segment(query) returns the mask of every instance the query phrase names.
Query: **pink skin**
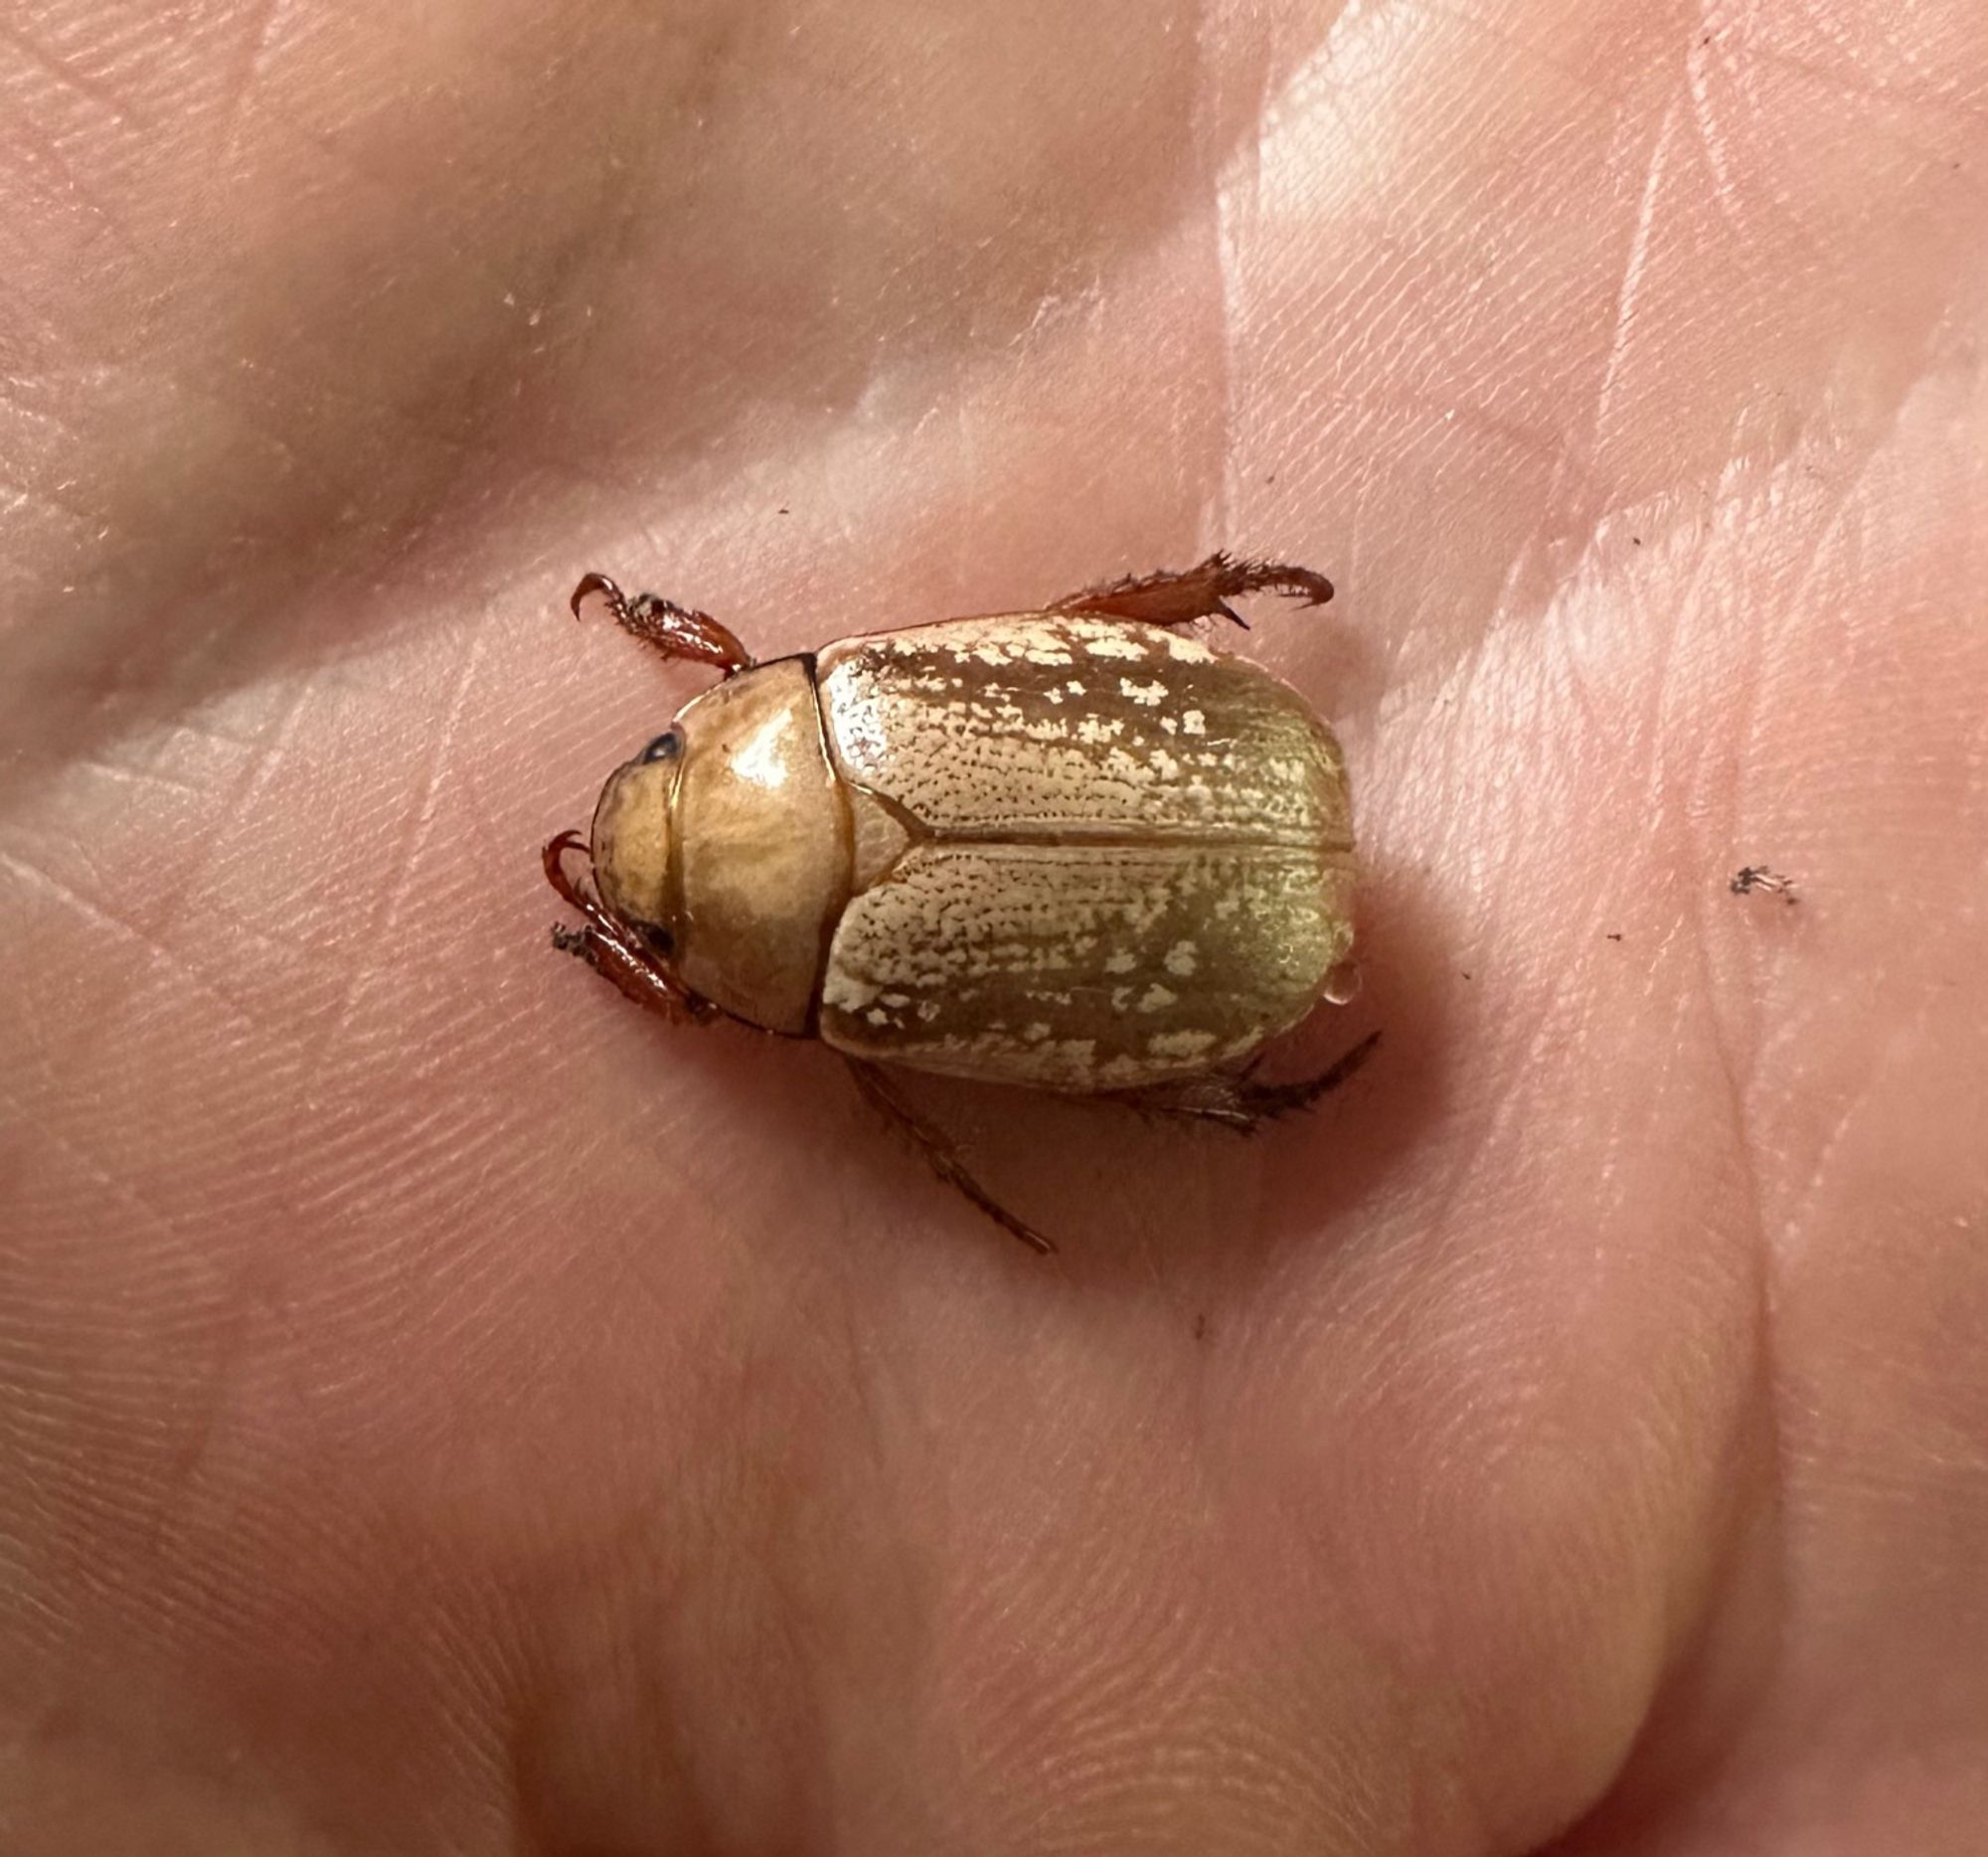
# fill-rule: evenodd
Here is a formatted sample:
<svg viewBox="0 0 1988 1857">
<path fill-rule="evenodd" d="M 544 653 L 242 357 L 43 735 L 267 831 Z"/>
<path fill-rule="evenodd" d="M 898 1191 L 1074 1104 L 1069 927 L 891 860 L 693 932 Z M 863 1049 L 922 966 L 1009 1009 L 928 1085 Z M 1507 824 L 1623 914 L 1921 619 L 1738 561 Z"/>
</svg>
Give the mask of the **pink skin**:
<svg viewBox="0 0 1988 1857">
<path fill-rule="evenodd" d="M 0 39 L 0 1844 L 25 1851 L 1146 1853 L 1963 1853 L 1988 1821 L 1988 1184 L 1982 690 L 1988 687 L 1988 13 L 1974 0 L 1365 6 L 686 0 L 686 4 L 18 5 Z M 1293 1073 L 1385 1025 L 1376 1063 L 1310 1118 L 1247 1142 L 962 1088 L 918 1090 L 990 1187 L 1062 1246 L 1035 1260 L 881 1132 L 827 1054 L 732 1028 L 666 1027 L 552 950 L 538 849 L 704 679 L 563 614 L 576 575 L 597 563 L 722 619 L 761 658 L 862 628 L 1028 603 L 1223 546 L 1316 564 L 1340 590 L 1323 610 L 1259 599 L 1245 646 L 1314 696 L 1343 729 L 1369 862 L 1364 998 L 1302 1035 Z M 1799 904 L 1727 886 L 1761 863 L 1795 881 Z"/>
</svg>

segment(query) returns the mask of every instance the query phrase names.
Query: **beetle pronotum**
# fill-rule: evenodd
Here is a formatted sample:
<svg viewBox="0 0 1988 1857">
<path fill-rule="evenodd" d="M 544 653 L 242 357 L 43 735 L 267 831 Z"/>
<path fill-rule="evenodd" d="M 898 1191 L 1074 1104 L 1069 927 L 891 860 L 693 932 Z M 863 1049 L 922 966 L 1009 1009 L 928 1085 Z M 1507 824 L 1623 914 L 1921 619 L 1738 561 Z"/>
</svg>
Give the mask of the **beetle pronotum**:
<svg viewBox="0 0 1988 1857">
<path fill-rule="evenodd" d="M 1351 972 L 1353 841 L 1345 762 L 1333 734 L 1296 692 L 1258 667 L 1171 629 L 1213 615 L 1243 623 L 1227 600 L 1262 589 L 1322 604 L 1332 586 L 1310 570 L 1215 555 L 1193 570 L 1125 579 L 1067 597 L 1040 611 L 958 619 L 842 639 L 818 651 L 759 664 L 712 617 L 589 573 L 572 595 L 575 614 L 596 593 L 623 627 L 665 655 L 717 667 L 724 675 L 605 782 L 590 826 L 591 894 L 567 872 L 580 835 L 563 832 L 544 848 L 546 876 L 585 923 L 554 936 L 639 1002 L 681 1022 L 725 1015 L 770 1032 L 819 1039 L 846 1057 L 863 1094 L 913 1134 L 940 1175 L 1037 1250 L 1054 1249 L 977 1185 L 945 1138 L 906 1100 L 893 1067 L 1101 1097 L 1243 1130 L 1315 1099 L 1366 1060 L 1376 1033 L 1316 1078 L 1272 1086 L 1247 1075 L 1265 1042 L 1296 1025 Z"/>
</svg>

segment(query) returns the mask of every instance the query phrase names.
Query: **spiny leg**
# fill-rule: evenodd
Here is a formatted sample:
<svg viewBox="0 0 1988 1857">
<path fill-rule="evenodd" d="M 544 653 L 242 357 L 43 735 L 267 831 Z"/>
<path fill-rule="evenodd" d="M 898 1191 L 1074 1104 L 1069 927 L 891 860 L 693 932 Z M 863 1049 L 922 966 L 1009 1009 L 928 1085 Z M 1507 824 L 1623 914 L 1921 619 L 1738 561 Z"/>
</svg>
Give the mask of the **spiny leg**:
<svg viewBox="0 0 1988 1857">
<path fill-rule="evenodd" d="M 922 1152 L 934 1173 L 1000 1226 L 1041 1255 L 1055 1254 L 1057 1246 L 1007 1211 L 967 1171 L 948 1136 L 909 1104 L 895 1083 L 877 1066 L 852 1058 L 845 1059 L 859 1091 L 881 1113 L 907 1133 Z"/>
<path fill-rule="evenodd" d="M 568 852 L 585 847 L 580 834 L 568 830 L 548 842 L 542 851 L 546 877 L 561 898 L 584 918 L 583 928 L 554 927 L 553 946 L 580 957 L 631 999 L 675 1023 L 708 1021 L 716 1012 L 709 1002 L 688 990 L 629 928 L 569 878 L 564 861 Z"/>
<path fill-rule="evenodd" d="M 754 659 L 731 630 L 706 613 L 685 607 L 654 593 L 642 592 L 630 600 L 611 578 L 599 573 L 588 573 L 580 583 L 570 600 L 576 617 L 580 617 L 583 599 L 596 592 L 603 595 L 617 624 L 667 657 L 714 665 L 728 676 L 751 667 Z"/>
<path fill-rule="evenodd" d="M 1376 1030 L 1316 1076 L 1282 1084 L 1258 1084 L 1247 1076 L 1220 1075 L 1186 1079 L 1121 1094 L 1112 1098 L 1142 1111 L 1211 1122 L 1244 1135 L 1256 1132 L 1265 1122 L 1308 1106 L 1350 1079 L 1368 1062 L 1380 1041 L 1382 1033 Z"/>
<path fill-rule="evenodd" d="M 1315 606 L 1333 597 L 1333 586 L 1324 576 L 1290 564 L 1235 559 L 1221 551 L 1187 571 L 1160 571 L 1144 576 L 1130 576 L 1066 596 L 1052 604 L 1051 611 L 1104 615 L 1168 626 L 1187 623 L 1202 617 L 1221 616 L 1246 629 L 1246 622 L 1226 600 L 1260 591 L 1273 591 Z"/>
</svg>

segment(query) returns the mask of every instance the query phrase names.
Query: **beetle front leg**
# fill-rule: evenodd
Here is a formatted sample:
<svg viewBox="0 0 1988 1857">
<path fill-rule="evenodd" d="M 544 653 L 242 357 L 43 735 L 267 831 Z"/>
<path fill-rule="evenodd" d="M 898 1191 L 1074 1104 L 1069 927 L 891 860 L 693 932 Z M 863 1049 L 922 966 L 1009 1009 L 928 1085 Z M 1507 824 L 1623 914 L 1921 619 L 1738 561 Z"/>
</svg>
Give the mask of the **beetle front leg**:
<svg viewBox="0 0 1988 1857">
<path fill-rule="evenodd" d="M 1235 559 L 1219 551 L 1192 569 L 1127 577 L 1072 594 L 1053 603 L 1049 611 L 1102 615 L 1167 626 L 1185 624 L 1202 617 L 1221 616 L 1246 629 L 1246 622 L 1227 602 L 1230 597 L 1272 590 L 1312 606 L 1332 599 L 1333 586 L 1323 575 L 1289 564 Z"/>
<path fill-rule="evenodd" d="M 1185 1079 L 1115 1095 L 1111 1099 L 1144 1112 L 1214 1123 L 1239 1134 L 1254 1134 L 1268 1121 L 1310 1105 L 1354 1076 L 1368 1062 L 1380 1041 L 1382 1033 L 1376 1030 L 1316 1076 L 1282 1084 L 1256 1084 L 1248 1076 L 1219 1075 Z"/>
<path fill-rule="evenodd" d="M 568 830 L 547 843 L 542 854 L 548 881 L 565 902 L 585 918 L 582 928 L 555 926 L 552 938 L 555 948 L 575 954 L 615 985 L 626 997 L 675 1023 L 709 1021 L 717 1011 L 708 1001 L 687 989 L 650 949 L 592 897 L 580 890 L 566 873 L 564 861 L 568 851 L 584 848 L 580 834 Z"/>
<path fill-rule="evenodd" d="M 668 657 L 717 666 L 727 677 L 752 667 L 754 660 L 735 634 L 709 614 L 689 608 L 654 593 L 642 592 L 630 600 L 610 577 L 596 572 L 584 576 L 572 595 L 571 604 L 576 617 L 580 617 L 583 599 L 596 592 L 604 596 L 613 617 L 622 628 Z"/>
<path fill-rule="evenodd" d="M 845 1058 L 860 1093 L 918 1146 L 936 1175 L 1004 1229 L 1041 1255 L 1054 1255 L 1057 1246 L 1002 1207 L 968 1172 L 947 1135 L 910 1106 L 892 1080 L 877 1066 L 854 1058 Z"/>
</svg>

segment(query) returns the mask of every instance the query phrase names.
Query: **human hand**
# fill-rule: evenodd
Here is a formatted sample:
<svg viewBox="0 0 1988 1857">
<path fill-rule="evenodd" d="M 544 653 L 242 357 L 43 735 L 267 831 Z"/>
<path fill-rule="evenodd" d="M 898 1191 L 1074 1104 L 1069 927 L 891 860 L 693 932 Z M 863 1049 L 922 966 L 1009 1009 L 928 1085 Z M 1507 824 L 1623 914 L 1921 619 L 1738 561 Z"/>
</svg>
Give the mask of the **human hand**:
<svg viewBox="0 0 1988 1857">
<path fill-rule="evenodd" d="M 687 4 L 190 5 L 146 11 L 17 4 L 0 41 L 0 1844 L 26 1851 L 1450 1852 L 1963 1851 L 1988 1815 L 1988 1356 L 1982 1142 L 1984 180 L 1988 24 L 1972 0 L 1716 11 L 1540 0 L 1499 8 Z M 1359 1025 L 1386 1028 L 1380 1060 L 1315 1116 L 1248 1144 L 1156 1131 L 1114 1111 L 920 1085 L 993 1189 L 1062 1243 L 1044 1264 L 950 1197 L 870 1120 L 825 1052 L 649 1023 L 550 947 L 536 849 L 696 685 L 562 607 L 596 566 L 712 609 L 765 655 L 849 632 L 1028 602 L 1224 545 L 1312 562 L 1341 587 L 1322 613 L 1261 609 L 1246 648 L 1317 701 L 1347 743 L 1367 868 Z M 1761 859 L 1797 876 L 1801 904 L 1728 894 L 1727 875 Z M 1292 1062 L 1346 1043 L 1320 1022 Z"/>
</svg>

